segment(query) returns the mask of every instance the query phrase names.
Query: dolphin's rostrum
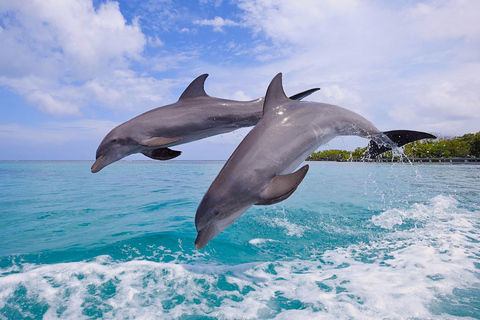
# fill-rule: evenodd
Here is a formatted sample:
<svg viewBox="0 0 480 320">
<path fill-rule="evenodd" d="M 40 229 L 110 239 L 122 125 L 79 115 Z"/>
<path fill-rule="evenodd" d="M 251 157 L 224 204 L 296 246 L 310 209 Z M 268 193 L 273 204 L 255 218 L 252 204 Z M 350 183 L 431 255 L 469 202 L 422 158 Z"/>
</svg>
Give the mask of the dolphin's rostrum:
<svg viewBox="0 0 480 320">
<path fill-rule="evenodd" d="M 207 95 L 204 89 L 204 82 L 209 74 L 203 74 L 195 79 L 182 94 L 177 102 L 148 111 L 116 127 L 108 133 L 98 147 L 96 154 L 96 160 L 91 169 L 94 174 L 106 166 L 131 154 L 141 153 L 150 158 L 157 160 L 168 160 L 179 156 L 181 151 L 172 150 L 170 147 L 190 142 L 235 130 L 239 128 L 254 126 L 261 118 L 264 98 L 248 101 L 236 101 L 211 97 Z M 299 100 L 320 89 L 314 88 L 291 97 Z"/>
<path fill-rule="evenodd" d="M 374 155 L 416 140 L 436 137 L 427 133 L 412 131 L 393 131 L 382 133 L 371 123 L 360 115 L 346 109 L 333 105 L 311 102 L 295 101 L 288 98 L 283 91 L 281 74 L 277 74 L 269 86 L 265 98 L 262 119 L 244 138 L 219 173 L 204 196 L 196 212 L 195 223 L 198 234 L 194 244 L 199 250 L 230 225 L 252 205 L 269 205 L 285 200 L 294 192 L 305 176 L 308 170 L 308 164 L 293 172 L 305 159 L 321 145 L 340 135 L 356 135 L 373 140 L 370 150 Z"/>
</svg>

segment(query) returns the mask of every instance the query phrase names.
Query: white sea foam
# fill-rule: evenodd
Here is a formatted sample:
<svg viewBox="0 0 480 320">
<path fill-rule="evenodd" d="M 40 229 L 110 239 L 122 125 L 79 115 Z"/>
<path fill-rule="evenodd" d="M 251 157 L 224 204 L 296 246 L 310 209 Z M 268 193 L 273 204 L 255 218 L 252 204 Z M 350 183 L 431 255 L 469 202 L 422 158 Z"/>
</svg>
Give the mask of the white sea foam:
<svg viewBox="0 0 480 320">
<path fill-rule="evenodd" d="M 281 218 L 277 217 L 273 219 L 272 218 L 271 223 L 272 225 L 280 227 L 285 229 L 287 235 L 289 236 L 302 237 L 303 234 L 308 227 L 306 226 L 302 226 L 289 221 L 287 218 Z"/>
<path fill-rule="evenodd" d="M 259 247 L 267 243 L 275 242 L 279 242 L 278 240 L 270 239 L 255 238 L 250 240 L 249 239 L 249 243 L 254 246 Z"/>
<path fill-rule="evenodd" d="M 465 299 L 455 297 L 455 290 L 471 290 L 479 287 L 480 270 L 475 265 L 479 260 L 478 244 L 480 240 L 478 228 L 478 213 L 465 210 L 452 197 L 438 196 L 425 205 L 415 204 L 405 210 L 387 211 L 372 219 L 373 223 L 387 230 L 385 235 L 375 240 L 314 254 L 310 260 L 279 261 L 244 264 L 234 266 L 195 264 L 164 263 L 141 260 L 117 262 L 108 256 L 99 256 L 94 261 L 65 263 L 46 265 L 22 265 L 21 273 L 11 273 L 0 277 L 0 309 L 16 308 L 25 316 L 29 316 L 20 303 L 11 302 L 24 290 L 23 304 L 34 303 L 48 307 L 43 319 L 86 319 L 88 313 L 95 313 L 105 319 L 174 319 L 184 315 L 204 315 L 221 319 L 254 319 L 263 318 L 286 319 L 382 319 L 429 318 L 448 319 L 457 317 L 444 312 L 449 306 L 461 305 L 466 310 L 475 308 Z M 422 222 L 421 226 L 393 230 L 392 216 L 395 212 L 403 221 L 412 220 Z M 261 244 L 265 239 L 253 239 L 253 244 Z"/>
<path fill-rule="evenodd" d="M 257 219 L 262 223 L 271 227 L 283 229 L 282 231 L 288 236 L 301 238 L 305 232 L 310 227 L 297 224 L 293 222 L 288 219 L 284 207 L 280 207 L 278 208 L 274 206 L 273 209 L 275 213 L 275 217 L 271 217 L 266 215 L 257 216 Z M 275 240 L 259 239 L 258 241 L 254 239 L 250 243 L 254 245 L 258 245 L 261 243 L 276 241 Z"/>
<path fill-rule="evenodd" d="M 391 229 L 396 225 L 402 225 L 407 220 L 411 220 L 419 222 L 424 222 L 433 216 L 436 220 L 439 214 L 447 213 L 448 214 L 454 213 L 459 203 L 452 197 L 438 196 L 431 200 L 429 204 L 425 205 L 416 203 L 406 210 L 397 209 L 395 208 L 387 210 L 379 215 L 372 217 L 372 222 L 376 225 L 386 229 Z"/>
</svg>

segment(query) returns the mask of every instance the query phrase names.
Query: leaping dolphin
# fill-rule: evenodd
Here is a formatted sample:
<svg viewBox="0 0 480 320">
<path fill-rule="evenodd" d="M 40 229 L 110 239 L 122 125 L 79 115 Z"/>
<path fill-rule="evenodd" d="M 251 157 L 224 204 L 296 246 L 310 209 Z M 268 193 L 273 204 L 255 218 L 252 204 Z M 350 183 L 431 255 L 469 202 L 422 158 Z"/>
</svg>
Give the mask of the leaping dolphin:
<svg viewBox="0 0 480 320">
<path fill-rule="evenodd" d="M 195 223 L 198 234 L 195 243 L 197 250 L 205 247 L 208 242 L 229 226 L 252 205 L 268 205 L 277 203 L 286 199 L 294 192 L 307 173 L 309 166 L 305 165 L 295 172 L 293 172 L 305 159 L 321 145 L 340 135 L 356 135 L 372 140 L 375 147 L 369 148 L 373 155 L 377 154 L 416 140 L 436 137 L 427 133 L 411 131 L 392 131 L 382 133 L 370 122 L 358 114 L 337 106 L 321 103 L 293 101 L 285 95 L 282 85 L 282 76 L 280 72 L 272 81 L 266 93 L 262 119 L 245 137 L 225 164 L 204 196 L 196 212 Z"/>
<path fill-rule="evenodd" d="M 101 142 L 96 152 L 96 160 L 91 169 L 91 173 L 96 173 L 106 166 L 131 154 L 139 153 L 156 160 L 168 160 L 179 156 L 181 151 L 172 150 L 170 147 L 233 131 L 239 128 L 253 126 L 261 119 L 264 97 L 249 101 L 238 101 L 215 98 L 207 95 L 204 89 L 204 83 L 209 74 L 204 74 L 194 79 L 182 94 L 177 102 L 148 111 L 121 124 L 109 132 Z M 313 88 L 290 97 L 295 100 L 300 100 L 318 90 L 320 88 Z"/>
</svg>

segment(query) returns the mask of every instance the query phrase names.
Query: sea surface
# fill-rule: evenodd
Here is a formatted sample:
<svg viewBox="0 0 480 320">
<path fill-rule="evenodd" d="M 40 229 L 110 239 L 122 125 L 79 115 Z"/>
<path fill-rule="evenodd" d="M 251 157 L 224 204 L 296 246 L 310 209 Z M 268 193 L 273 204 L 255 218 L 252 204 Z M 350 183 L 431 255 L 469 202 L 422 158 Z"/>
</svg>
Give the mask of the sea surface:
<svg viewBox="0 0 480 320">
<path fill-rule="evenodd" d="M 376 319 L 480 319 L 480 165 L 309 162 L 310 171 L 295 193 L 286 201 L 270 206 L 254 206 L 200 251 L 196 250 L 194 218 L 198 203 L 225 162 L 149 161 L 120 161 L 95 174 L 90 173 L 91 162 L 5 162 L 0 162 L 0 319 Z"/>
</svg>

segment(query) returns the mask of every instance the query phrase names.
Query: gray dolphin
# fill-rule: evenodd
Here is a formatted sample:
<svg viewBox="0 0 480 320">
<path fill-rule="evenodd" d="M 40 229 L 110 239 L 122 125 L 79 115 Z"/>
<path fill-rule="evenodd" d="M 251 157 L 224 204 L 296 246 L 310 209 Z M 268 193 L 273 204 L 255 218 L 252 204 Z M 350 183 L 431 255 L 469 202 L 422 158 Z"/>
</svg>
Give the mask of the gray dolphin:
<svg viewBox="0 0 480 320">
<path fill-rule="evenodd" d="M 295 101 L 288 99 L 283 90 L 281 73 L 272 80 L 266 93 L 262 119 L 245 137 L 225 164 L 204 196 L 196 212 L 195 223 L 198 234 L 195 243 L 196 249 L 201 249 L 211 240 L 230 225 L 252 205 L 268 205 L 277 203 L 286 199 L 294 192 L 307 173 L 309 166 L 305 165 L 298 170 L 293 172 L 305 159 L 321 145 L 340 135 L 356 135 L 374 140 L 374 147 L 370 148 L 372 155 L 385 151 L 415 140 L 436 137 L 426 133 L 411 131 L 391 131 L 382 133 L 370 122 L 358 114 L 337 106 L 320 103 Z"/>
<path fill-rule="evenodd" d="M 239 128 L 254 126 L 261 119 L 264 97 L 249 101 L 238 101 L 215 98 L 207 95 L 204 89 L 204 83 L 209 74 L 203 74 L 195 79 L 182 94 L 177 102 L 148 111 L 121 124 L 109 132 L 101 142 L 96 152 L 96 160 L 91 169 L 91 173 L 96 173 L 106 166 L 131 154 L 139 153 L 156 160 L 168 160 L 179 156 L 181 151 L 172 150 L 170 147 L 233 131 Z M 320 88 L 313 88 L 290 97 L 295 100 L 300 100 L 318 90 Z"/>
</svg>

